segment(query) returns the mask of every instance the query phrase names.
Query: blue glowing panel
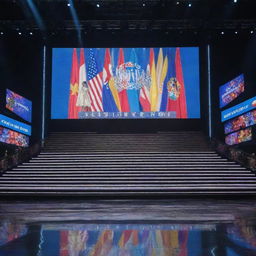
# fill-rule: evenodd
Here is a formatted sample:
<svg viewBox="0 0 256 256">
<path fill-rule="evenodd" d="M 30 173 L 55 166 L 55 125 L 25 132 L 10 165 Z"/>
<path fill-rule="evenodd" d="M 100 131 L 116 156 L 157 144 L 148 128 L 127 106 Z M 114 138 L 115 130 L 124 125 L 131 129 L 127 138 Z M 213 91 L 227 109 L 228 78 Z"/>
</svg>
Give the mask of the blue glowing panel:
<svg viewBox="0 0 256 256">
<path fill-rule="evenodd" d="M 245 85 L 244 84 L 244 75 L 242 74 L 231 81 L 223 85 L 219 88 L 219 94 L 220 108 L 224 107 L 238 97 L 244 90 Z"/>
<path fill-rule="evenodd" d="M 0 126 L 2 126 L 16 131 L 30 136 L 31 134 L 31 126 L 24 123 L 20 122 L 8 117 L 1 114 L 0 115 Z"/>
<path fill-rule="evenodd" d="M 240 116 L 226 122 L 224 125 L 225 134 L 227 134 L 238 130 L 243 129 L 245 128 L 256 124 L 256 110 L 253 110 L 253 111 L 246 113 Z"/>
<path fill-rule="evenodd" d="M 248 129 L 241 130 L 237 132 L 232 133 L 227 136 L 226 136 L 225 140 L 226 144 L 231 145 L 239 144 L 243 142 L 251 141 L 252 139 L 252 128 L 246 128 Z"/>
<path fill-rule="evenodd" d="M 225 110 L 221 112 L 221 121 L 223 122 L 233 118 L 247 112 L 256 108 L 256 97 L 254 97 L 241 103 L 235 106 Z"/>
<path fill-rule="evenodd" d="M 17 115 L 22 118 L 26 121 L 31 122 L 32 112 L 32 102 L 23 97 L 16 93 L 8 89 L 6 91 L 6 108 L 13 112 Z"/>
<path fill-rule="evenodd" d="M 29 137 L 25 135 L 8 129 L 3 127 L 0 127 L 0 142 L 6 143 L 8 144 L 12 144 L 18 146 L 27 147 L 29 144 Z"/>
</svg>

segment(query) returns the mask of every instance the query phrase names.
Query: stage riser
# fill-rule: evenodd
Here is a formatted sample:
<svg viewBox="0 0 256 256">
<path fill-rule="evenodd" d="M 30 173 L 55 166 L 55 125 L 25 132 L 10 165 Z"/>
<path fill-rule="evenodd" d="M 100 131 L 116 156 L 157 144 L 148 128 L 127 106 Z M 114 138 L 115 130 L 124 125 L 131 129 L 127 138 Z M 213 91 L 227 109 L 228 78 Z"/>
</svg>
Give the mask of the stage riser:
<svg viewBox="0 0 256 256">
<path fill-rule="evenodd" d="M 200 132 L 172 132 L 152 134 L 104 134 L 63 132 L 65 133 L 52 133 L 46 141 L 45 146 L 39 156 L 10 170 L 0 178 L 0 195 L 5 196 L 83 196 L 94 197 L 149 196 L 171 196 L 234 195 L 253 195 L 256 191 L 256 178 L 255 174 L 234 162 L 229 161 L 221 157 L 211 149 L 207 140 Z"/>
</svg>

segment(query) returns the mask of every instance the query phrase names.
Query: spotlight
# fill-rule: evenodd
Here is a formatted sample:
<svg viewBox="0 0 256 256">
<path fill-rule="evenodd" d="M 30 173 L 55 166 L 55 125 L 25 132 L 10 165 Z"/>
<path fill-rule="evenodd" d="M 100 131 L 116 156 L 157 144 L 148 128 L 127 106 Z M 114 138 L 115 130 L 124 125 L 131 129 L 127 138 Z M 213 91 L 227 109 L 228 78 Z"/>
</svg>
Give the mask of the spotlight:
<svg viewBox="0 0 256 256">
<path fill-rule="evenodd" d="M 96 7 L 99 8 L 100 6 L 100 4 L 96 4 Z"/>
<path fill-rule="evenodd" d="M 1 35 L 4 35 L 4 32 L 0 32 Z"/>
<path fill-rule="evenodd" d="M 22 35 L 22 33 L 20 32 L 18 32 L 18 35 Z"/>
<path fill-rule="evenodd" d="M 31 35 L 33 35 L 33 32 L 28 33 Z"/>
<path fill-rule="evenodd" d="M 191 7 L 193 5 L 190 3 L 189 2 L 188 7 Z"/>
<path fill-rule="evenodd" d="M 238 31 L 235 31 L 235 34 L 238 34 Z"/>
<path fill-rule="evenodd" d="M 179 5 L 181 3 L 178 1 L 177 0 L 176 5 Z"/>
<path fill-rule="evenodd" d="M 67 5 L 69 8 L 71 6 L 69 2 Z"/>
<path fill-rule="evenodd" d="M 145 7 L 145 3 L 141 4 L 144 6 L 142 7 Z"/>
<path fill-rule="evenodd" d="M 233 0 L 234 3 L 237 3 L 238 0 Z"/>
<path fill-rule="evenodd" d="M 221 34 L 224 35 L 224 32 L 222 30 Z"/>
<path fill-rule="evenodd" d="M 252 30 L 249 32 L 252 34 L 255 32 Z"/>
</svg>

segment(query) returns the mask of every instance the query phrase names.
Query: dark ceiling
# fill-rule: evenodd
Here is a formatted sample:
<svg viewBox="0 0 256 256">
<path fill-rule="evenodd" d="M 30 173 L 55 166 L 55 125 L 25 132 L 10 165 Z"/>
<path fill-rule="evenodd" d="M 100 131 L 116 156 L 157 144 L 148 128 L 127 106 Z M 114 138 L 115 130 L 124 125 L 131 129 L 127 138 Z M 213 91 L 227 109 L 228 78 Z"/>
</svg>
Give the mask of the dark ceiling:
<svg viewBox="0 0 256 256">
<path fill-rule="evenodd" d="M 74 30 L 78 28 L 84 31 L 99 30 L 176 30 L 182 29 L 195 30 L 214 30 L 218 29 L 253 30 L 256 28 L 256 15 L 255 0 L 237 0 L 237 4 L 232 0 L 143 0 L 65 0 L 0 0 L 0 31 L 17 30 L 45 30 L 45 32 L 50 32 L 60 30 Z M 74 22 L 74 14 L 78 16 L 77 23 Z"/>
</svg>

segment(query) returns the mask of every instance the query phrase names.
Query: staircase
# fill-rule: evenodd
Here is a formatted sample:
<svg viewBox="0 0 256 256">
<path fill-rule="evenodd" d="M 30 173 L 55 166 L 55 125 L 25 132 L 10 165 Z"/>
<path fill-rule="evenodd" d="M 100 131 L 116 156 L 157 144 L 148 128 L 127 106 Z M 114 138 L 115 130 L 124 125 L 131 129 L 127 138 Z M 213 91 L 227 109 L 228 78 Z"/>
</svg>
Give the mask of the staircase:
<svg viewBox="0 0 256 256">
<path fill-rule="evenodd" d="M 149 134 L 106 134 L 64 132 L 52 133 L 47 140 L 44 148 L 39 156 L 5 173 L 0 179 L 0 195 L 55 196 L 109 196 L 113 197 L 128 196 L 175 196 L 182 195 L 186 196 L 213 195 L 253 195 L 256 191 L 256 177 L 252 172 L 237 164 L 222 158 L 210 148 L 204 136 L 199 132 L 193 131 L 189 132 L 172 132 Z"/>
</svg>

